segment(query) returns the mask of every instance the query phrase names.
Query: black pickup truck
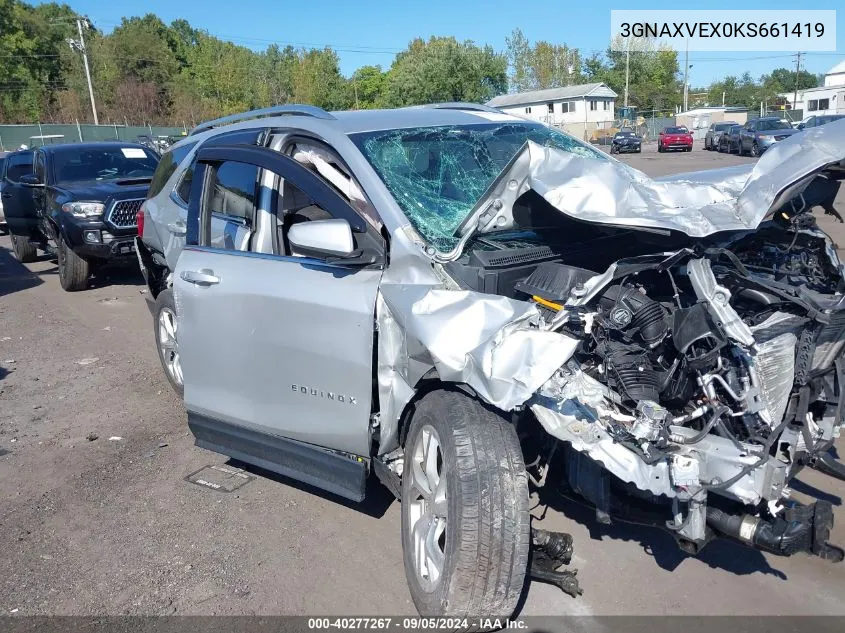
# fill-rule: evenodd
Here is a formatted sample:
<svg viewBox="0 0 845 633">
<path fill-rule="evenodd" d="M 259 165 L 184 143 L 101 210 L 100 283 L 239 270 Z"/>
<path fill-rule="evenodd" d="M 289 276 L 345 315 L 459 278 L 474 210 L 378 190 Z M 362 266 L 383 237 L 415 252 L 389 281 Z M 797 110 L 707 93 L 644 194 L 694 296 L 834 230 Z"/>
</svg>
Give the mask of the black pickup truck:
<svg viewBox="0 0 845 633">
<path fill-rule="evenodd" d="M 90 274 L 107 263 L 135 263 L 134 238 L 137 233 L 136 215 L 146 196 L 150 181 L 159 161 L 158 153 L 137 143 L 99 142 L 48 146 L 15 152 L 7 156 L 3 172 L 3 206 L 16 257 L 23 263 L 33 261 L 40 250 L 57 255 L 60 283 L 65 290 L 80 290 L 87 287 Z"/>
</svg>

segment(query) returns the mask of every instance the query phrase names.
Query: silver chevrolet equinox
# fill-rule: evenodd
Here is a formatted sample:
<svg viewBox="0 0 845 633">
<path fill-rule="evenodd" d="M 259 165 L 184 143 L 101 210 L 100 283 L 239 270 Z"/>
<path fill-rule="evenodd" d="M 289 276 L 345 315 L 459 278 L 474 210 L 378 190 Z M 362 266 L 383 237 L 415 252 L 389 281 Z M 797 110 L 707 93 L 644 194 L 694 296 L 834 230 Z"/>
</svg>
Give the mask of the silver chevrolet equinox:
<svg viewBox="0 0 845 633">
<path fill-rule="evenodd" d="M 834 513 L 826 500 L 804 505 L 790 497 L 789 483 L 804 466 L 844 479 L 845 469 L 832 453 L 845 409 L 845 279 L 835 245 L 815 223 L 815 206 L 839 216 L 830 204 L 845 173 L 845 120 L 794 136 L 774 145 L 756 164 L 654 179 L 557 130 L 474 104 L 439 104 L 392 110 L 329 113 L 313 106 L 287 105 L 203 123 L 164 155 L 139 215 L 138 257 L 147 281 L 157 346 L 166 375 L 183 400 L 197 445 L 360 502 L 371 472 L 401 500 L 401 533 L 407 582 L 419 612 L 463 618 L 512 615 L 527 577 L 554 584 L 575 597 L 582 591 L 571 568 L 572 537 L 531 526 L 529 493 L 543 506 L 571 496 L 594 507 L 597 521 L 632 520 L 668 530 L 687 554 L 695 555 L 714 538 L 728 538 L 776 555 L 809 554 L 837 562 L 844 552 L 828 541 Z M 457 620 L 456 628 L 479 626 L 477 621 Z"/>
</svg>

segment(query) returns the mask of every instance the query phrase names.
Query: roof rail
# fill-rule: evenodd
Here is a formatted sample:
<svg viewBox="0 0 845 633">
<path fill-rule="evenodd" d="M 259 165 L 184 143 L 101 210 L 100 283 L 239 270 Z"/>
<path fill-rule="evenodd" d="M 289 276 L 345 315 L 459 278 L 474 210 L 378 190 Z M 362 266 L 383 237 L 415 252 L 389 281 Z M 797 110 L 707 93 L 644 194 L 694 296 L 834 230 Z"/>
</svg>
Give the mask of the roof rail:
<svg viewBox="0 0 845 633">
<path fill-rule="evenodd" d="M 501 110 L 494 107 L 481 104 L 465 102 L 444 102 L 442 103 L 425 104 L 417 107 L 437 109 L 463 110 L 478 111 L 501 114 L 503 114 Z"/>
<path fill-rule="evenodd" d="M 286 104 L 229 115 L 202 123 L 190 131 L 189 136 L 201 133 L 214 128 L 235 123 L 254 119 L 285 115 L 308 116 L 325 120 L 335 120 L 334 116 L 321 108 L 312 105 L 292 104 Z"/>
</svg>

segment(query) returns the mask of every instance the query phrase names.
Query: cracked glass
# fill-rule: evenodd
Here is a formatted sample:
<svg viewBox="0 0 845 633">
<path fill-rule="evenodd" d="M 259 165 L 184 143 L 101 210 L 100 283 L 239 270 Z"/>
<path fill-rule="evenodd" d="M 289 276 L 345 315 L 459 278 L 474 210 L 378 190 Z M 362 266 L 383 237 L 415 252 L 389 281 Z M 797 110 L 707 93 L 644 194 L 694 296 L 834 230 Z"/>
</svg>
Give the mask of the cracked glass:
<svg viewBox="0 0 845 633">
<path fill-rule="evenodd" d="M 508 123 L 396 129 L 357 134 L 350 136 L 381 178 L 409 220 L 421 235 L 440 251 L 450 250 L 459 241 L 454 233 L 493 181 L 525 143 L 530 140 L 540 145 L 549 146 L 598 160 L 608 160 L 604 154 L 588 145 L 555 129 L 540 124 Z"/>
</svg>

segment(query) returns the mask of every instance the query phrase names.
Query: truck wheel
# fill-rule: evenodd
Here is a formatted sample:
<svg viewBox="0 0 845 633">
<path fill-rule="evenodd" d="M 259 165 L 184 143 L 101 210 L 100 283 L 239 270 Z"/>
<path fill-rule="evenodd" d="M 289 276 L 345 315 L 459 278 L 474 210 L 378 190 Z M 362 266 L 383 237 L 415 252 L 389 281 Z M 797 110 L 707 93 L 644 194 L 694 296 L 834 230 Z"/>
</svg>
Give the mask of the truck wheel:
<svg viewBox="0 0 845 633">
<path fill-rule="evenodd" d="M 165 374 L 173 390 L 181 397 L 183 393 L 183 378 L 177 340 L 177 314 L 172 290 L 168 288 L 160 292 L 156 300 L 154 310 L 154 327 L 156 344 L 161 364 Z"/>
<path fill-rule="evenodd" d="M 62 288 L 67 291 L 75 291 L 87 289 L 90 273 L 90 267 L 89 262 L 74 252 L 66 243 L 60 234 L 57 239 L 58 245 L 58 271 L 60 283 Z"/>
<path fill-rule="evenodd" d="M 37 257 L 37 248 L 29 242 L 28 236 L 23 236 L 11 234 L 11 239 L 14 253 L 19 262 L 24 263 L 29 263 L 35 261 Z"/>
<path fill-rule="evenodd" d="M 503 418 L 477 401 L 459 392 L 437 391 L 425 395 L 416 406 L 406 440 L 402 482 L 401 531 L 405 572 L 412 599 L 421 615 L 467 617 L 480 614 L 507 618 L 513 613 L 522 590 L 528 563 L 530 540 L 527 476 L 519 443 L 514 428 Z"/>
</svg>

